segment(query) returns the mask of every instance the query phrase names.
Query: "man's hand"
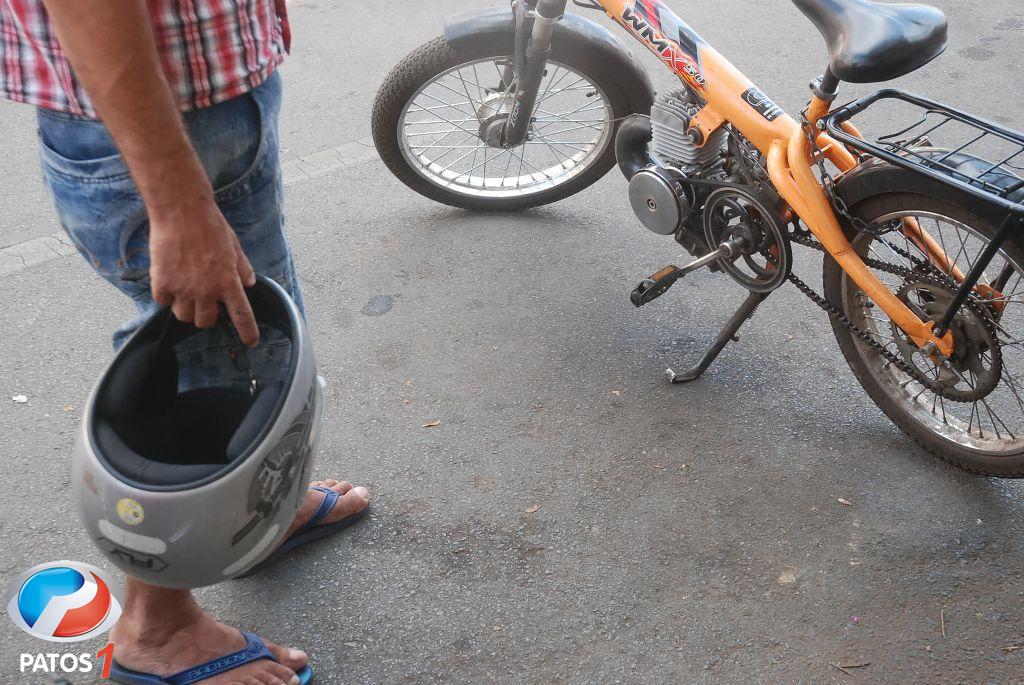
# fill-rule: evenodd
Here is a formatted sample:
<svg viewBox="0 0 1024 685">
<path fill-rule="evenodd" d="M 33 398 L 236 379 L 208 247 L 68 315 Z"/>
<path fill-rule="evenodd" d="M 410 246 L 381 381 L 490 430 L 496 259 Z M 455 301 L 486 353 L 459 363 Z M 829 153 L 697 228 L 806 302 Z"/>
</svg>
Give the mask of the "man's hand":
<svg viewBox="0 0 1024 685">
<path fill-rule="evenodd" d="M 220 315 L 219 304 L 223 302 L 243 344 L 252 347 L 259 341 L 259 330 L 243 287 L 252 287 L 256 282 L 255 272 L 242 250 L 236 235 L 224 219 L 215 203 L 211 199 L 197 203 L 182 200 L 174 206 L 169 215 L 150 216 L 150 270 L 153 298 L 159 304 L 171 307 L 175 317 L 184 322 L 191 322 L 201 329 L 216 325 Z"/>
<path fill-rule="evenodd" d="M 44 0 L 60 42 L 99 115 L 122 152 L 146 206 L 150 222 L 151 279 L 154 301 L 171 306 L 177 318 L 204 328 L 217 324 L 220 303 L 225 305 L 242 341 L 251 347 L 258 342 L 259 332 L 243 286 L 255 285 L 255 275 L 234 233 L 213 201 L 213 189 L 188 136 L 174 98 L 161 67 L 146 2 L 112 2 L 108 0 Z"/>
</svg>

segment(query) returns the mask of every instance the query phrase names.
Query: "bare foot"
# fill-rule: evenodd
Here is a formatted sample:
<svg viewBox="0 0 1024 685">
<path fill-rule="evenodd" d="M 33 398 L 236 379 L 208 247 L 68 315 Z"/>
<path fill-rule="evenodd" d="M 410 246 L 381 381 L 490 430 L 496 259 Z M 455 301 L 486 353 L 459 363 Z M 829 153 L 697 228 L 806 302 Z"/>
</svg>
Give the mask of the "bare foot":
<svg viewBox="0 0 1024 685">
<path fill-rule="evenodd" d="M 184 601 L 188 606 L 172 609 L 159 618 L 152 616 L 148 619 L 138 620 L 133 615 L 124 615 L 111 631 L 110 638 L 115 645 L 114 657 L 121 666 L 137 671 L 166 677 L 238 651 L 246 647 L 246 640 L 240 632 L 219 622 L 201 610 L 190 597 Z M 262 659 L 202 681 L 202 685 L 297 685 L 300 681 L 296 673 L 306 665 L 308 658 L 303 651 L 282 647 L 266 640 L 267 647 L 277 660 Z"/>
<path fill-rule="evenodd" d="M 336 492 L 341 496 L 332 509 L 319 524 L 321 525 L 331 524 L 363 511 L 369 505 L 370 497 L 368 490 L 364 487 L 355 487 L 349 481 L 338 481 L 334 479 L 310 482 L 310 487 L 317 486 L 327 488 Z M 285 539 L 308 521 L 312 517 L 327 494 L 312 489 L 307 492 L 304 502 L 287 533 Z"/>
</svg>

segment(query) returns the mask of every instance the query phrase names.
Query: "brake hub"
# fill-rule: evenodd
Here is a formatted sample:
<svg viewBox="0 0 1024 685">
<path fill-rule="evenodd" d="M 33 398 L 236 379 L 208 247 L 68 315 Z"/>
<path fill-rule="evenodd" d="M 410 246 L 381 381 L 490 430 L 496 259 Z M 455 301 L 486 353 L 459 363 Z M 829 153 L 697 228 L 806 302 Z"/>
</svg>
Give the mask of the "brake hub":
<svg viewBox="0 0 1024 685">
<path fill-rule="evenodd" d="M 504 148 L 503 136 L 506 123 L 512 111 L 514 100 L 507 92 L 493 92 L 482 100 L 476 110 L 477 118 L 479 122 L 479 139 L 491 147 L 498 148 Z"/>
<path fill-rule="evenodd" d="M 988 309 L 968 300 L 953 319 L 949 329 L 954 338 L 954 352 L 948 359 L 918 348 L 895 323 L 891 324 L 893 338 L 900 355 L 915 371 L 916 379 L 941 397 L 958 402 L 975 402 L 987 396 L 999 385 L 1002 371 L 1002 358 L 995 328 Z M 956 295 L 952 288 L 931 280 L 911 278 L 907 280 L 896 294 L 901 301 L 937 323 Z"/>
</svg>

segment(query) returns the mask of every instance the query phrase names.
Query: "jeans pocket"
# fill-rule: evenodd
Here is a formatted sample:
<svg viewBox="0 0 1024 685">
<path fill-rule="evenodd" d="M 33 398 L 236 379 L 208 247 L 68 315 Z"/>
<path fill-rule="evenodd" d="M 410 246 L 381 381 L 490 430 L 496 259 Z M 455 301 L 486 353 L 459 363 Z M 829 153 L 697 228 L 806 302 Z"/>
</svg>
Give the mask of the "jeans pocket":
<svg viewBox="0 0 1024 685">
<path fill-rule="evenodd" d="M 100 138 L 91 121 L 52 120 L 41 116 L 40 142 L 43 180 L 51 196 L 62 227 L 78 250 L 101 276 L 121 288 L 124 237 L 146 221 L 145 209 L 126 164 L 111 142 L 107 143 Z M 75 135 L 75 130 L 81 130 L 81 135 Z"/>
<path fill-rule="evenodd" d="M 126 163 L 120 153 L 104 157 L 92 159 L 71 159 L 63 156 L 41 139 L 40 143 L 43 163 L 49 172 L 81 183 L 107 183 L 126 179 L 130 180 L 130 172 Z"/>
<path fill-rule="evenodd" d="M 130 172 L 126 163 L 104 125 L 96 120 L 62 116 L 39 109 L 37 118 L 42 160 L 47 173 L 82 183 L 108 183 L 130 178 Z"/>
<path fill-rule="evenodd" d="M 273 124 L 277 113 L 272 110 L 273 103 L 268 103 L 262 91 L 265 85 L 242 96 L 252 108 L 251 116 L 255 119 L 250 126 L 243 126 L 222 120 L 218 122 L 235 138 L 223 141 L 211 151 L 216 158 L 208 161 L 208 169 L 221 171 L 229 164 L 225 156 L 235 150 L 255 142 L 255 152 L 246 168 L 239 174 L 228 176 L 222 173 L 210 174 L 222 182 L 215 183 L 214 191 L 215 201 L 223 208 L 227 205 L 237 204 L 256 193 L 275 180 L 277 153 L 277 143 L 276 128 Z"/>
<path fill-rule="evenodd" d="M 126 266 L 124 248 L 127 237 L 148 224 L 145 207 L 130 176 L 107 177 L 103 180 L 94 179 L 88 181 L 58 173 L 44 166 L 44 180 L 53 200 L 62 227 L 78 250 L 102 277 L 123 291 Z"/>
</svg>

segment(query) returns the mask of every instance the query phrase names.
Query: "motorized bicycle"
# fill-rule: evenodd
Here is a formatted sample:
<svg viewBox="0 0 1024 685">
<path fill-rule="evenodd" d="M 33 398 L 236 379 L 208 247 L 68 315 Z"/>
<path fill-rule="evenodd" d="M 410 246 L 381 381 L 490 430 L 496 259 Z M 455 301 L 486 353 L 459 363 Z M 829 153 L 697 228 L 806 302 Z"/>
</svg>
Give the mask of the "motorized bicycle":
<svg viewBox="0 0 1024 685">
<path fill-rule="evenodd" d="M 934 60 L 946 48 L 947 22 L 942 12 L 930 6 L 886 4 L 864 0 L 793 0 L 826 39 L 829 65 L 811 85 L 811 101 L 797 119 L 788 115 L 660 0 L 573 0 L 577 6 L 601 11 L 660 58 L 680 79 L 680 88 L 655 95 L 641 66 L 610 32 L 591 20 L 565 12 L 568 0 L 513 0 L 511 7 L 477 10 L 450 18 L 443 36 L 410 53 L 384 82 L 373 109 L 374 137 L 383 160 L 397 177 L 422 195 L 450 205 L 479 210 L 516 210 L 560 200 L 596 182 L 617 162 L 629 182 L 629 199 L 637 216 L 648 229 L 673 238 L 696 258 L 684 267 L 668 266 L 641 282 L 630 295 L 636 307 L 652 302 L 686 274 L 705 266 L 726 273 L 750 292 L 696 368 L 670 376 L 679 383 L 699 377 L 772 291 L 791 282 L 830 316 L 835 336 L 853 373 L 875 403 L 905 432 L 934 454 L 969 471 L 1005 477 L 1024 477 L 1024 379 L 1017 376 L 1024 350 L 1019 311 L 1024 260 L 1024 181 L 1014 172 L 1024 160 L 1023 134 L 929 99 L 890 88 L 843 106 L 835 106 L 840 82 L 881 83 L 911 72 Z M 823 252 L 823 295 L 793 273 L 793 245 Z M 863 135 L 854 119 L 883 121 L 891 131 L 881 135 Z"/>
</svg>

